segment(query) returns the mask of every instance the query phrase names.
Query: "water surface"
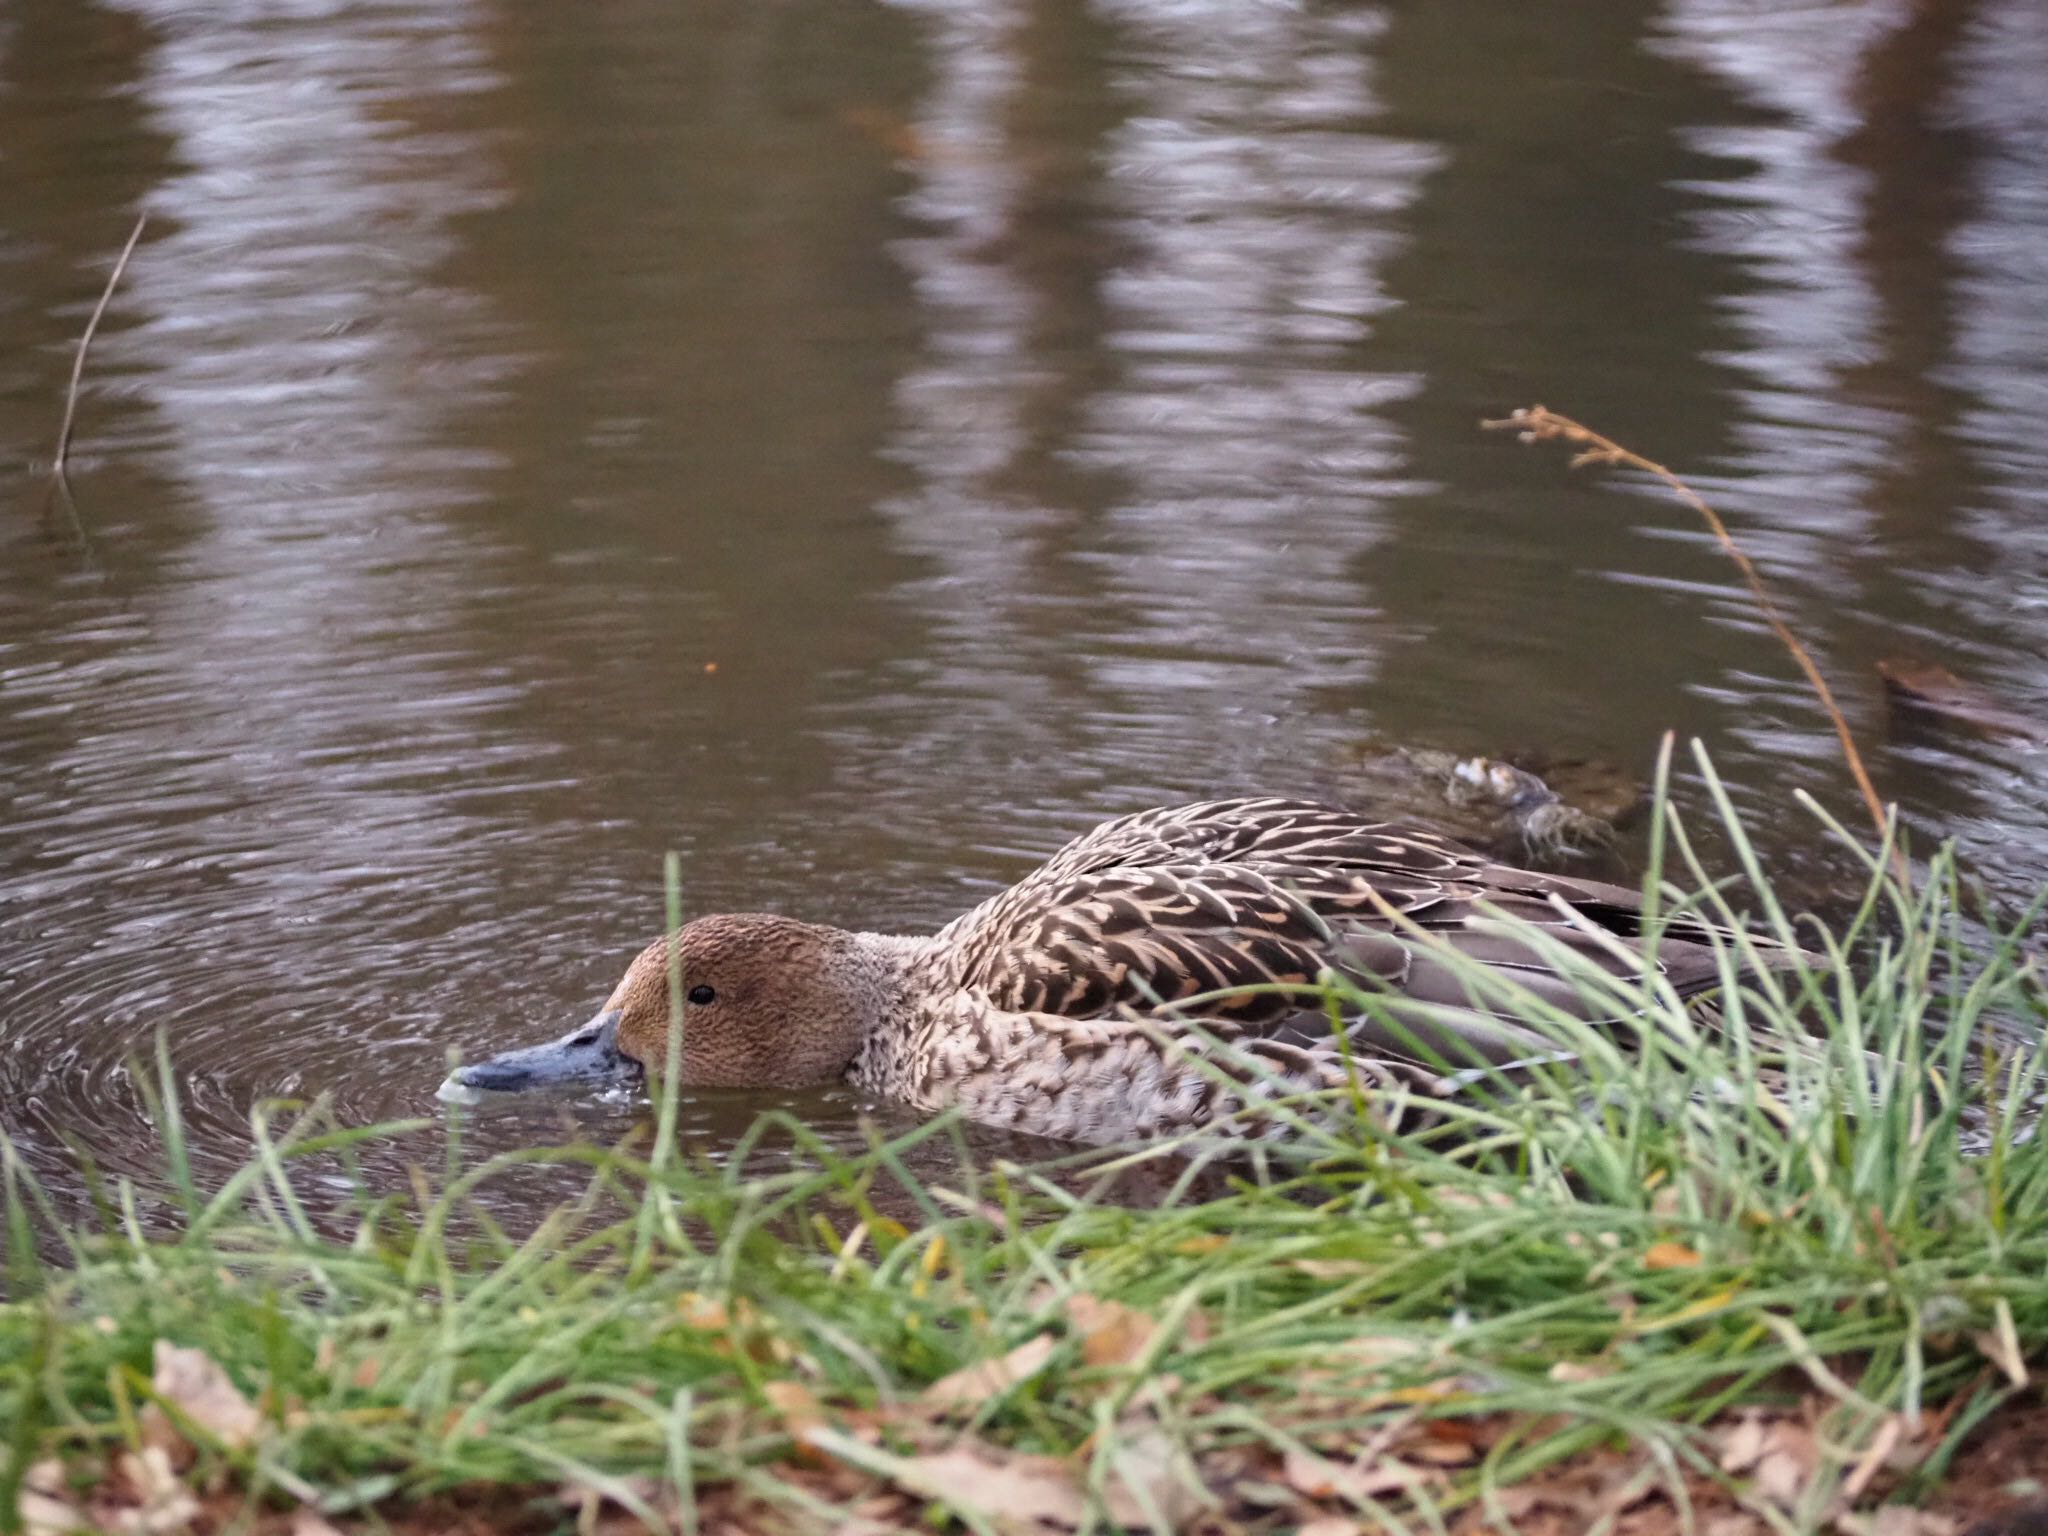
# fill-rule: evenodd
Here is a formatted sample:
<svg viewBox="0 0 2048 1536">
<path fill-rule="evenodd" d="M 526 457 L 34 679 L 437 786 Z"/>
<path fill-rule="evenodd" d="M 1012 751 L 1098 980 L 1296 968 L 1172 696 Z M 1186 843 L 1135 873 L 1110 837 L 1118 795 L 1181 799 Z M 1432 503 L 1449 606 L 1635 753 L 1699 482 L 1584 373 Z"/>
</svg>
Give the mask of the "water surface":
<svg viewBox="0 0 2048 1536">
<path fill-rule="evenodd" d="M 1843 866 L 1785 806 L 1795 786 L 1854 816 L 1827 725 L 1701 529 L 1651 490 L 1476 431 L 1478 419 L 1542 399 L 1688 472 L 1735 526 L 1837 684 L 1881 784 L 1924 837 L 1957 836 L 1998 898 L 2031 895 L 2048 845 L 2043 757 L 2006 741 L 1890 729 L 1872 664 L 1924 654 L 2048 719 L 2048 13 L 2031 0 L 1601 5 L 1563 25 L 1525 6 L 1155 0 L 530 7 L 476 0 L 203 7 L 158 0 L 14 0 L 0 32 L 0 1127 L 67 1189 L 71 1138 L 113 1169 L 152 1167 L 154 1138 L 127 1063 L 169 1039 L 205 1170 L 242 1159 L 253 1105 L 326 1093 L 349 1120 L 432 1113 L 445 1061 L 547 1036 L 588 1015 L 660 920 L 660 856 L 680 850 L 690 910 L 770 908 L 862 927 L 930 929 L 1104 814 L 1243 788 L 1333 793 L 1360 740 L 1595 753 L 1641 771 L 1665 728 L 1707 741 L 1783 875 L 1824 891 Z M 70 505 L 44 494 L 72 345 L 138 208 L 152 219 L 93 349 Z M 630 1107 L 555 1099 L 495 1108 L 470 1129 L 472 1150 L 629 1125 Z M 727 1145 L 759 1101 L 718 1097 L 690 1107 L 692 1146 Z M 832 1137 L 858 1136 L 858 1097 L 833 1091 L 794 1104 Z"/>
</svg>

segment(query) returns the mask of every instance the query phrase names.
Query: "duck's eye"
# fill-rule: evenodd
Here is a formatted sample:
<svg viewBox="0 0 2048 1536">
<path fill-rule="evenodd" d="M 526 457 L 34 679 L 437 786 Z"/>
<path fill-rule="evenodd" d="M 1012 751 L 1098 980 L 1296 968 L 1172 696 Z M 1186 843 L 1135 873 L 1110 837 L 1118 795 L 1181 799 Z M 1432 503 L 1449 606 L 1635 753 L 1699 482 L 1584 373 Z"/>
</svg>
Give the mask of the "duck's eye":
<svg viewBox="0 0 2048 1536">
<path fill-rule="evenodd" d="M 687 1000 L 692 1004 L 701 1006 L 710 1004 L 715 1001 L 717 995 L 714 987 L 700 984 L 690 989 L 687 995 Z"/>
</svg>

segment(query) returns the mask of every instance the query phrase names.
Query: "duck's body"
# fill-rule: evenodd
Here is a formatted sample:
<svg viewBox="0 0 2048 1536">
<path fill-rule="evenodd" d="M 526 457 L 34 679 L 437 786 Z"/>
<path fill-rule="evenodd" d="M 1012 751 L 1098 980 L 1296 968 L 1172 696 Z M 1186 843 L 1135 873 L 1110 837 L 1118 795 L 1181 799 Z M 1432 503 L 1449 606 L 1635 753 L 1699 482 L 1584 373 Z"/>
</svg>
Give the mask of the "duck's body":
<svg viewBox="0 0 2048 1536">
<path fill-rule="evenodd" d="M 1051 1136 L 1101 1142 L 1231 1122 L 1248 1101 L 1276 1091 L 1341 1087 L 1355 1071 L 1368 1091 L 1434 1083 L 1446 1070 L 1556 1055 L 1555 1041 L 1477 1004 L 1441 951 L 1454 948 L 1581 1018 L 1600 1015 L 1524 941 L 1502 930 L 1498 915 L 1524 920 L 1615 975 L 1635 970 L 1640 898 L 1619 887 L 1505 867 L 1431 832 L 1309 802 L 1255 797 L 1145 811 L 1097 826 L 1021 881 L 925 938 L 853 933 L 760 914 L 698 918 L 679 934 L 685 1082 L 734 1086 L 787 1086 L 838 1078 L 929 1110 L 957 1104 L 971 1119 Z M 659 940 L 640 955 L 597 1019 L 558 1042 L 463 1069 L 454 1080 L 471 1088 L 509 1087 L 665 1058 L 669 1010 L 669 943 Z M 1654 965 L 1681 997 L 1718 984 L 1722 974 L 1710 930 L 1694 922 L 1664 933 Z M 1314 989 L 1328 971 L 1350 978 L 1381 1001 L 1345 1022 L 1341 1047 Z"/>
</svg>

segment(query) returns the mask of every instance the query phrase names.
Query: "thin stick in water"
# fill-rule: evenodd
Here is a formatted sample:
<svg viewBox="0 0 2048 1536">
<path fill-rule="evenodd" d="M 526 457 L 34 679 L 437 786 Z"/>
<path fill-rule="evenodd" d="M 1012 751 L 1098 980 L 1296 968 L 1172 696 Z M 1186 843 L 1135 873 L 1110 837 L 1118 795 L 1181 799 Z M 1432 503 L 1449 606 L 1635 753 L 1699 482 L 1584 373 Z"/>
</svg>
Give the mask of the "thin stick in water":
<svg viewBox="0 0 2048 1536">
<path fill-rule="evenodd" d="M 64 477 L 73 431 L 76 408 L 87 354 L 98 326 L 146 225 L 147 215 L 146 211 L 140 213 L 80 339 L 72 369 L 52 472 L 60 479 Z"/>
</svg>

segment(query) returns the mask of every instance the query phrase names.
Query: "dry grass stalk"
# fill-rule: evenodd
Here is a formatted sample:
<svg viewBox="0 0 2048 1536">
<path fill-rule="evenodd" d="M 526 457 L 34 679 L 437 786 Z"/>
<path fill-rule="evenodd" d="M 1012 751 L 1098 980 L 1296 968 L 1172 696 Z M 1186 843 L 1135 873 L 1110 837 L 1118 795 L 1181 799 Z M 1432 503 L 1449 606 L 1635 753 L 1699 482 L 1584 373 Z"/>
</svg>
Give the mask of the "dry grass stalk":
<svg viewBox="0 0 2048 1536">
<path fill-rule="evenodd" d="M 1515 430 L 1525 442 L 1566 441 L 1579 449 L 1571 461 L 1573 469 L 1589 464 L 1628 465 L 1659 480 L 1704 520 L 1722 548 L 1738 568 L 1762 616 L 1799 666 L 1835 729 L 1845 761 L 1883 843 L 1888 831 L 1887 811 L 1866 769 L 1848 723 L 1811 654 L 1786 625 L 1752 561 L 1735 542 L 1722 520 L 1706 501 L 1669 468 L 1644 457 L 1576 421 L 1540 405 L 1516 409 L 1507 419 L 1482 421 L 1484 430 Z M 1893 868 L 1903 887 L 1909 874 L 1903 855 L 1894 849 Z"/>
<path fill-rule="evenodd" d="M 147 222 L 147 212 L 140 213 L 82 334 L 74 360 L 52 471 L 60 480 L 64 477 L 73 430 L 76 409 L 87 353 L 105 311 L 132 255 Z"/>
</svg>

